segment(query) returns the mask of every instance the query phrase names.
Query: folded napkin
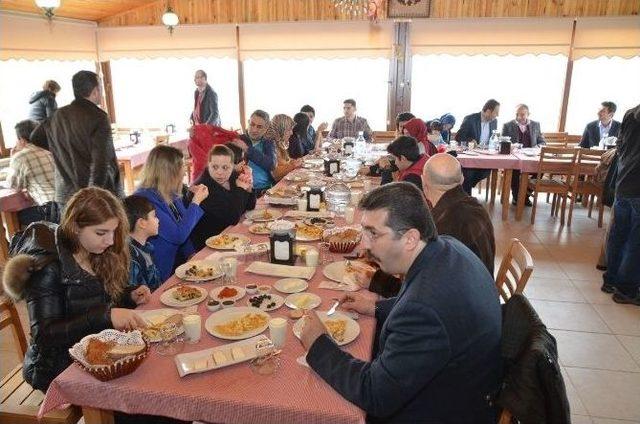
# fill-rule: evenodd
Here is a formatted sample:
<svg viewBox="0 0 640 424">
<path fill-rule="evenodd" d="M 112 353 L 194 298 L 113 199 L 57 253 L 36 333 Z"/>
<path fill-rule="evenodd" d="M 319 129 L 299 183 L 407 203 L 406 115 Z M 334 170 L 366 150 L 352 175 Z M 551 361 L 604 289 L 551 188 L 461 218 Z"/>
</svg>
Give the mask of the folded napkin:
<svg viewBox="0 0 640 424">
<path fill-rule="evenodd" d="M 306 211 L 290 210 L 285 213 L 285 216 L 289 217 L 298 218 L 333 218 L 336 214 L 332 212 L 310 211 Z"/>
<path fill-rule="evenodd" d="M 270 243 L 266 242 L 251 244 L 247 247 L 247 251 L 244 250 L 244 247 L 238 246 L 235 248 L 240 250 L 217 251 L 207 256 L 206 259 L 209 260 L 217 261 L 223 258 L 231 257 L 235 257 L 242 256 L 249 253 L 254 253 L 261 249 L 264 251 L 270 251 Z"/>
<path fill-rule="evenodd" d="M 354 292 L 360 290 L 361 287 L 357 285 L 354 281 L 350 281 L 349 277 L 345 277 L 345 281 L 341 283 L 333 281 L 324 280 L 320 283 L 318 287 L 320 288 L 341 291 L 345 291 Z"/>
<path fill-rule="evenodd" d="M 314 267 L 298 266 L 294 266 L 275 264 L 257 261 L 249 265 L 245 270 L 247 272 L 251 272 L 257 274 L 276 277 L 287 277 L 300 278 L 308 280 L 312 278 L 315 272 L 316 268 Z"/>
</svg>

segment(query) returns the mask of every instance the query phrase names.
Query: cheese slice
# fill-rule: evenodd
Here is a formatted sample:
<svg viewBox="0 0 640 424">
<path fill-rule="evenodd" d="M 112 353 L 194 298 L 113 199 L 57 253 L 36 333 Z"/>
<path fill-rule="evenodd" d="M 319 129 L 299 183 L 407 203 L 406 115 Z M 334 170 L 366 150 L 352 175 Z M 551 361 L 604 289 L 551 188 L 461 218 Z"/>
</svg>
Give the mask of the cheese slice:
<svg viewBox="0 0 640 424">
<path fill-rule="evenodd" d="M 220 366 L 225 364 L 228 360 L 226 356 L 222 351 L 217 350 L 213 352 L 213 359 L 216 364 L 216 365 Z"/>
<path fill-rule="evenodd" d="M 246 357 L 246 356 L 242 348 L 240 347 L 234 347 L 231 352 L 233 359 L 237 361 L 242 360 Z"/>
<path fill-rule="evenodd" d="M 194 366 L 195 370 L 201 370 L 207 368 L 207 359 L 205 358 L 202 358 L 195 360 Z"/>
</svg>

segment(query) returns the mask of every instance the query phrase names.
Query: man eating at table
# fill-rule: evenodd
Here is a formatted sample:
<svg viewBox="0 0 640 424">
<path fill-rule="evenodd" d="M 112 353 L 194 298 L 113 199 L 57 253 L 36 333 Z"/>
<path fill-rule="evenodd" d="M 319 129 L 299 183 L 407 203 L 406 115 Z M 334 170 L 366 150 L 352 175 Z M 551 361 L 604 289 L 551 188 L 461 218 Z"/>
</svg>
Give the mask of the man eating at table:
<svg viewBox="0 0 640 424">
<path fill-rule="evenodd" d="M 448 236 L 439 236 L 422 193 L 412 184 L 401 182 L 378 187 L 361 200 L 364 248 L 386 273 L 406 275 L 397 297 L 376 301 L 365 294 L 348 294 L 342 298 L 344 308 L 377 318 L 378 338 L 377 354 L 371 362 L 362 361 L 339 349 L 314 311 L 307 317 L 300 341 L 308 351 L 307 362 L 314 371 L 346 399 L 366 411 L 369 422 L 458 422 L 495 423 L 495 411 L 486 399 L 498 389 L 501 371 L 500 349 L 501 317 L 498 295 L 491 276 L 482 262 L 460 242 Z"/>
</svg>

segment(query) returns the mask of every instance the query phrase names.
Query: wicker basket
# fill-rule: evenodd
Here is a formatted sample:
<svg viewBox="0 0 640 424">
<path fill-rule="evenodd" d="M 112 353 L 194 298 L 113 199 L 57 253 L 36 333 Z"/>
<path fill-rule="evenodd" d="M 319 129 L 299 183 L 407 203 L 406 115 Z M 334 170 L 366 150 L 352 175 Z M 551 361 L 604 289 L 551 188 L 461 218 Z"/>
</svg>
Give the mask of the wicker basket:
<svg viewBox="0 0 640 424">
<path fill-rule="evenodd" d="M 323 241 L 328 242 L 329 244 L 329 251 L 335 253 L 351 253 L 360 242 L 362 237 L 361 232 L 354 228 L 348 227 L 340 227 L 336 228 L 325 230 L 323 234 Z M 332 235 L 339 233 L 348 229 L 352 229 L 358 231 L 358 234 L 355 240 L 343 241 L 338 242 L 334 241 L 329 241 Z"/>
<path fill-rule="evenodd" d="M 130 374 L 135 371 L 146 357 L 149 351 L 150 346 L 148 340 L 138 331 L 126 333 L 111 329 L 105 330 L 97 334 L 86 336 L 72 347 L 69 352 L 75 363 L 82 369 L 101 381 L 107 381 Z M 90 338 L 97 338 L 103 341 L 115 341 L 126 344 L 145 344 L 145 348 L 141 353 L 122 358 L 109 365 L 92 365 L 87 363 L 85 358 L 86 347 Z"/>
</svg>

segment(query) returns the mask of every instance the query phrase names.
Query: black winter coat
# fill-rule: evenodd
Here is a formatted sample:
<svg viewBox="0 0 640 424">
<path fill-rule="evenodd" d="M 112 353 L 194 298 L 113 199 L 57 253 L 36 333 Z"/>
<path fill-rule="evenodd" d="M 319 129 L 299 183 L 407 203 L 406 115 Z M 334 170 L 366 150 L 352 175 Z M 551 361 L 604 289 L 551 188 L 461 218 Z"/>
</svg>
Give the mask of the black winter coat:
<svg viewBox="0 0 640 424">
<path fill-rule="evenodd" d="M 84 337 L 112 327 L 110 312 L 113 302 L 105 291 L 101 280 L 80 268 L 69 251 L 60 242 L 56 224 L 38 222 L 31 225 L 23 232 L 14 237 L 10 251 L 11 257 L 5 268 L 3 283 L 5 291 L 16 300 L 25 299 L 29 315 L 30 327 L 30 345 L 23 363 L 23 375 L 26 381 L 36 389 L 46 391 L 52 380 L 71 364 L 71 358 L 67 350 Z M 127 306 L 134 307 L 129 288 L 121 297 L 128 300 Z"/>
<path fill-rule="evenodd" d="M 54 93 L 48 90 L 42 90 L 33 94 L 29 102 L 30 106 L 29 119 L 38 122 L 40 122 L 52 116 L 57 109 L 57 104 Z"/>
</svg>

